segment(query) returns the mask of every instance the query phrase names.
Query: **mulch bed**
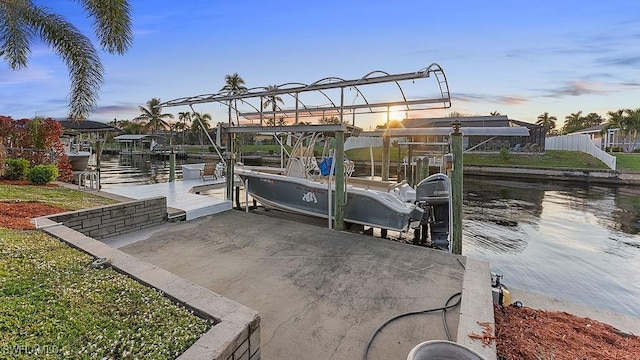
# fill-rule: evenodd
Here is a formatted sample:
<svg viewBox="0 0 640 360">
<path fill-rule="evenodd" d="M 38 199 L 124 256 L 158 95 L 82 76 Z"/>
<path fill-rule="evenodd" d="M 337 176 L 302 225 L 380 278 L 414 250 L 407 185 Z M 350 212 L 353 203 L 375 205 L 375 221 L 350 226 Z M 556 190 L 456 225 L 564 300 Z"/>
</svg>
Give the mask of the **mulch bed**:
<svg viewBox="0 0 640 360">
<path fill-rule="evenodd" d="M 18 202 L 0 202 L 0 227 L 23 230 L 28 229 L 33 229 L 34 225 L 30 221 L 31 218 L 64 212 L 67 210 L 60 208 L 36 202 Z"/>
<path fill-rule="evenodd" d="M 2 179 L 1 181 L 0 179 L 0 184 L 5 185 L 9 185 L 30 186 L 51 187 L 58 187 L 58 185 L 52 183 L 40 185 L 33 185 L 27 180 L 10 180 Z"/>
<path fill-rule="evenodd" d="M 38 217 L 68 211 L 61 208 L 48 205 L 37 202 L 15 201 L 6 201 L 0 201 L 0 227 L 24 230 L 25 229 L 33 229 L 34 225 L 30 223 L 30 219 Z M 0 184 L 5 185 L 33 186 L 26 180 L 6 180 L 2 179 Z M 57 187 L 58 185 L 54 184 L 38 185 L 36 186 Z"/>
<path fill-rule="evenodd" d="M 496 332 L 495 331 L 498 358 L 506 360 L 530 360 L 547 359 L 552 360 L 597 359 L 640 359 L 640 337 L 620 332 L 612 326 L 587 318 L 583 318 L 564 312 L 556 312 L 537 310 L 526 307 L 519 308 L 513 306 L 503 307 L 497 305 L 494 309 Z"/>
</svg>

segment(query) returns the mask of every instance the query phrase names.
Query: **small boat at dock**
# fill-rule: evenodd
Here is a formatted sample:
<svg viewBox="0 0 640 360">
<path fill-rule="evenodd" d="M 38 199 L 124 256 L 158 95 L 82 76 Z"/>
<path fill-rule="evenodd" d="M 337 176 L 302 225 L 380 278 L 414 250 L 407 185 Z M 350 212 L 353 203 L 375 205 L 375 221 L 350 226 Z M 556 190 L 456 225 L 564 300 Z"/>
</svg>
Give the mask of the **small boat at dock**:
<svg viewBox="0 0 640 360">
<path fill-rule="evenodd" d="M 404 232 L 414 229 L 416 240 L 430 238 L 433 244 L 448 248 L 450 222 L 449 179 L 445 174 L 435 174 L 421 181 L 415 189 L 403 181 L 399 183 L 352 177 L 353 163 L 347 160 L 344 164 L 346 177 L 345 190 L 344 220 L 346 224 L 355 224 L 388 230 Z M 331 164 L 333 157 L 325 151 L 319 164 L 313 153 L 315 145 L 320 142 L 329 143 L 330 139 L 324 138 L 318 133 L 311 133 L 300 136 L 294 147 L 282 173 L 274 173 L 237 163 L 233 172 L 243 180 L 248 193 L 265 207 L 322 218 L 333 218 L 332 210 L 335 199 L 335 181 Z"/>
</svg>

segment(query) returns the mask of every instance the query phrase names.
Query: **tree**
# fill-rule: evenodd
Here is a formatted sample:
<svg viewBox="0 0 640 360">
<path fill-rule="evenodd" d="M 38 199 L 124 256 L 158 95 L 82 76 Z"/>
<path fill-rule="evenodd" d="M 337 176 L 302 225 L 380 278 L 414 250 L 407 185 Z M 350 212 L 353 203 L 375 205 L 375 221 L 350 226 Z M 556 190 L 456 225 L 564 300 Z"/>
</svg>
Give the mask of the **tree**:
<svg viewBox="0 0 640 360">
<path fill-rule="evenodd" d="M 139 120 L 133 121 L 126 120 L 122 120 L 120 121 L 119 122 L 119 128 L 126 134 L 141 134 L 145 124 Z"/>
<path fill-rule="evenodd" d="M 590 113 L 584 117 L 584 122 L 585 128 L 587 128 L 595 126 L 602 124 L 604 120 L 599 114 L 595 113 Z"/>
<path fill-rule="evenodd" d="M 541 126 L 545 129 L 545 133 L 550 135 L 551 131 L 556 127 L 556 123 L 557 119 L 555 116 L 551 115 L 550 116 L 548 112 L 544 112 L 544 113 L 538 116 L 535 124 Z"/>
<path fill-rule="evenodd" d="M 202 147 L 203 141 L 205 135 L 208 131 L 210 127 L 209 121 L 213 119 L 210 114 L 206 113 L 193 112 L 192 117 L 194 119 L 191 128 L 192 132 L 198 136 L 199 142 Z"/>
<path fill-rule="evenodd" d="M 578 111 L 569 115 L 565 117 L 565 121 L 562 128 L 561 133 L 568 134 L 579 130 L 584 128 L 584 118 L 582 115 L 582 111 Z"/>
<path fill-rule="evenodd" d="M 321 124 L 340 124 L 340 118 L 337 116 L 332 116 L 330 117 L 323 117 L 317 121 Z"/>
<path fill-rule="evenodd" d="M 187 126 L 187 122 L 191 123 L 191 113 L 189 112 L 180 112 L 179 111 L 178 116 L 179 121 L 182 121 L 182 126 L 177 128 L 181 129 L 182 133 L 182 144 L 185 145 L 185 133 L 189 126 Z"/>
<path fill-rule="evenodd" d="M 15 0 L 13 1 L 0 1 L 0 55 L 14 71 L 26 68 L 33 38 L 37 37 L 50 47 L 63 59 L 69 69 L 71 81 L 71 89 L 68 116 L 73 119 L 85 119 L 96 104 L 104 70 L 99 58 L 98 52 L 87 36 L 81 33 L 76 27 L 61 16 L 28 0 Z M 127 0 L 114 1 L 106 0 L 80 0 L 82 7 L 94 21 L 95 32 L 102 49 L 110 53 L 124 54 L 131 45 L 133 37 L 131 29 L 130 6 Z"/>
<path fill-rule="evenodd" d="M 237 72 L 232 75 L 225 75 L 225 85 L 219 91 L 224 92 L 228 95 L 235 95 L 243 93 L 247 91 L 247 89 L 244 85 L 244 81 Z M 237 98 L 234 102 L 234 106 L 236 113 L 236 123 L 239 123 L 239 115 L 237 107 Z M 229 101 L 229 119 L 231 119 L 231 101 Z"/>
<path fill-rule="evenodd" d="M 277 122 L 276 119 L 276 112 L 278 108 L 278 102 L 282 104 L 284 104 L 284 103 L 281 97 L 275 94 L 271 94 L 273 95 L 268 95 L 267 94 L 266 99 L 263 103 L 262 107 L 265 109 L 271 106 L 273 112 L 274 112 L 273 116 L 273 120 L 272 123 L 274 127 Z M 273 91 L 277 90 L 277 86 L 273 85 L 274 86 L 268 86 L 267 91 Z"/>
<path fill-rule="evenodd" d="M 118 121 L 117 118 L 115 118 L 111 121 L 107 122 L 107 124 L 119 129 L 121 129 L 123 122 L 122 120 Z"/>
<path fill-rule="evenodd" d="M 622 143 L 624 152 L 629 153 L 634 152 L 637 140 L 640 133 L 640 108 L 635 109 L 629 109 L 613 111 L 608 112 L 609 118 L 602 131 L 602 133 L 606 133 L 610 129 L 618 129 Z"/>
<path fill-rule="evenodd" d="M 276 120 L 271 118 L 269 119 L 267 119 L 266 124 L 268 126 L 284 126 L 287 124 L 284 116 L 280 116 L 276 122 Z"/>
<path fill-rule="evenodd" d="M 376 129 L 396 128 L 403 128 L 402 121 L 396 120 L 392 120 L 387 124 L 388 123 L 382 124 L 380 124 L 376 126 Z"/>
<path fill-rule="evenodd" d="M 158 105 L 160 104 L 160 99 L 156 98 L 152 98 L 151 100 L 147 101 L 147 108 L 139 105 L 139 110 L 143 113 L 133 120 L 138 120 L 145 121 L 146 125 L 145 127 L 148 132 L 150 130 L 154 136 L 158 130 L 163 129 L 167 129 L 171 126 L 163 119 L 172 119 L 174 118 L 173 114 L 162 114 L 162 107 Z"/>
<path fill-rule="evenodd" d="M 634 109 L 625 109 L 626 118 L 625 119 L 626 127 L 629 137 L 629 146 L 627 152 L 632 153 L 635 151 L 636 144 L 640 133 L 640 108 Z"/>
</svg>

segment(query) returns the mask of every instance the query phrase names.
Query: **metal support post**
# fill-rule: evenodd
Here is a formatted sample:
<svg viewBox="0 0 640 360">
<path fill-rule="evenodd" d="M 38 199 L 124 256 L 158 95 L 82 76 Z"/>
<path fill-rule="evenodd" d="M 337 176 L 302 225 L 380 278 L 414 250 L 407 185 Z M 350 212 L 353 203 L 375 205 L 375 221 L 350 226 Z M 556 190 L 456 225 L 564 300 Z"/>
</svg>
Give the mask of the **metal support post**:
<svg viewBox="0 0 640 360">
<path fill-rule="evenodd" d="M 227 151 L 226 158 L 227 156 L 226 163 L 227 168 L 226 171 L 226 199 L 231 201 L 233 204 L 233 196 L 234 174 L 234 168 L 235 158 L 233 142 L 233 134 L 228 134 Z"/>
<path fill-rule="evenodd" d="M 453 155 L 453 165 L 451 181 L 452 193 L 452 253 L 462 255 L 462 232 L 463 210 L 463 135 L 460 131 L 461 123 L 457 121 L 452 124 L 454 131 L 450 134 L 451 140 L 451 144 Z"/>
<path fill-rule="evenodd" d="M 345 192 L 345 184 L 344 159 L 344 131 L 336 131 L 336 138 L 335 161 L 335 218 L 334 229 L 340 231 L 345 230 L 344 218 Z"/>
<path fill-rule="evenodd" d="M 172 147 L 170 155 L 169 178 L 169 182 L 174 182 L 175 180 L 175 171 L 176 159 L 176 155 Z"/>
</svg>

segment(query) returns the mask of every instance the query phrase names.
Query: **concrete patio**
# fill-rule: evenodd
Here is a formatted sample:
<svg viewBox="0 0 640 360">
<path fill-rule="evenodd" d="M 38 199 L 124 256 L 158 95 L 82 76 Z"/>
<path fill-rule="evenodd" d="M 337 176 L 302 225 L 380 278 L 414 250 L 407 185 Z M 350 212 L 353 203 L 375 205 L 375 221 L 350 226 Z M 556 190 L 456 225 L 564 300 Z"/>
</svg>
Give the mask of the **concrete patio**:
<svg viewBox="0 0 640 360">
<path fill-rule="evenodd" d="M 262 359 L 361 359 L 367 342 L 378 326 L 390 318 L 402 313 L 443 307 L 450 296 L 462 291 L 465 274 L 465 257 L 377 238 L 329 230 L 325 228 L 262 215 L 237 211 L 227 212 L 104 240 L 108 244 L 251 308 L 259 312 L 261 319 Z M 441 312 L 405 317 L 392 323 L 377 336 L 370 349 L 369 359 L 404 359 L 412 347 L 425 340 L 446 339 Z M 452 340 L 456 341 L 461 314 L 461 306 L 446 312 Z M 468 322 L 485 321 L 471 316 Z M 467 297 L 467 306 L 475 300 Z"/>
</svg>

